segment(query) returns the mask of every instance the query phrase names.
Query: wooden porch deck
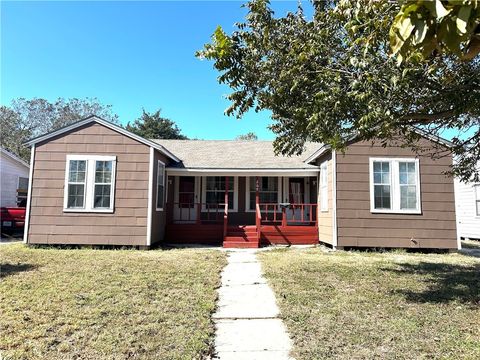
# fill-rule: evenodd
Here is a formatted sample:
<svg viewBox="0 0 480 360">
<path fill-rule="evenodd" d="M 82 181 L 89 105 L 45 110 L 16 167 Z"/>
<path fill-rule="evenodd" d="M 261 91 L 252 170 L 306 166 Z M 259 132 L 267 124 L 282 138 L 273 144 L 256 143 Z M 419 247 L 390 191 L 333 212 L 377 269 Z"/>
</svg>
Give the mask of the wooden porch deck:
<svg viewBox="0 0 480 360">
<path fill-rule="evenodd" d="M 166 226 L 165 241 L 170 243 L 215 245 L 227 248 L 257 248 L 261 246 L 276 245 L 304 245 L 317 244 L 319 240 L 317 221 L 317 204 L 294 204 L 290 205 L 270 204 L 257 204 L 255 224 L 233 225 L 228 223 L 228 204 L 218 204 L 214 207 L 216 211 L 213 216 L 210 212 L 207 218 L 199 209 L 205 208 L 205 204 L 195 204 L 193 213 L 198 215 L 194 218 L 171 220 Z M 287 215 L 287 209 L 291 209 L 291 214 Z"/>
</svg>

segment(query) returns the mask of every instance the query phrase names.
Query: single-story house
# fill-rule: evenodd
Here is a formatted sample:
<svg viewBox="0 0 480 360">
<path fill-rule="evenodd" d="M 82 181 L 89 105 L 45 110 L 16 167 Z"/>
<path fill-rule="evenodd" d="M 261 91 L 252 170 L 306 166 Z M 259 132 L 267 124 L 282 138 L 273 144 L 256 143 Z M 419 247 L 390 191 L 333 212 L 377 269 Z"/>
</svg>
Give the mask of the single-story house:
<svg viewBox="0 0 480 360">
<path fill-rule="evenodd" d="M 457 219 L 458 235 L 460 239 L 476 239 L 480 240 L 480 183 L 468 182 L 462 182 L 455 178 L 456 213 Z M 478 169 L 480 172 L 480 162 L 478 165 Z"/>
<path fill-rule="evenodd" d="M 29 172 L 29 164 L 14 154 L 1 147 L 0 150 L 0 207 L 10 207 L 25 206 L 27 196 L 27 192 Z"/>
<path fill-rule="evenodd" d="M 255 247 L 271 244 L 328 244 L 334 248 L 361 247 L 457 249 L 457 243 L 453 179 L 443 175 L 452 163 L 451 157 L 436 159 L 417 155 L 409 149 L 395 146 L 387 147 L 362 141 L 352 141 L 344 154 L 317 143 L 307 143 L 303 155 L 289 157 L 275 156 L 271 141 L 152 140 L 143 138 L 95 116 L 91 116 L 74 124 L 31 140 L 32 152 L 25 242 L 32 244 L 130 245 L 147 248 L 161 243 L 200 243 L 217 244 L 226 247 Z M 427 145 L 434 140 L 424 137 L 421 141 Z"/>
</svg>

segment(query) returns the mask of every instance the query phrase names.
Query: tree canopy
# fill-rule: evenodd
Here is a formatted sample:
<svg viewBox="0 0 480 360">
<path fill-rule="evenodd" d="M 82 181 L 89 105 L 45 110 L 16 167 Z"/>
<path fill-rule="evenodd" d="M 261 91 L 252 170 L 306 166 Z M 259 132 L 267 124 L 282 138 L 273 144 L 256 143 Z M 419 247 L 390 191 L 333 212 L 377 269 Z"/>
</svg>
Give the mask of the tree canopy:
<svg viewBox="0 0 480 360">
<path fill-rule="evenodd" d="M 148 139 L 189 139 L 184 135 L 183 135 L 177 125 L 171 120 L 161 116 L 161 109 L 153 113 L 148 113 L 144 109 L 142 115 L 131 124 L 129 122 L 126 127 L 127 130 Z"/>
<path fill-rule="evenodd" d="M 400 12 L 396 15 L 390 31 L 391 48 L 400 63 L 406 58 L 422 55 L 425 59 L 437 52 L 446 52 L 456 55 L 463 60 L 471 60 L 480 53 L 480 0 L 433 0 L 429 1 L 419 0 L 403 0 L 401 4 Z"/>
<path fill-rule="evenodd" d="M 288 155 L 302 152 L 306 140 L 329 144 L 334 149 L 343 150 L 352 138 L 367 140 L 380 139 L 384 145 L 395 140 L 420 152 L 432 151 L 418 147 L 419 135 L 415 128 L 421 128 L 432 137 L 440 136 L 447 130 L 454 131 L 452 151 L 457 161 L 451 172 L 463 179 L 479 178 L 474 166 L 480 159 L 480 132 L 479 125 L 480 103 L 480 62 L 478 56 L 468 62 L 458 61 L 456 55 L 444 52 L 427 59 L 410 58 L 399 65 L 390 50 L 390 28 L 400 9 L 399 3 L 364 0 L 320 1 L 313 2 L 314 13 L 312 18 L 306 18 L 302 8 L 283 17 L 276 18 L 267 0 L 255 0 L 247 3 L 248 12 L 244 22 L 237 24 L 237 29 L 228 35 L 220 26 L 215 31 L 211 40 L 196 56 L 212 60 L 219 73 L 218 82 L 229 85 L 232 91 L 227 97 L 232 103 L 225 113 L 239 118 L 251 109 L 271 111 L 274 122 L 270 129 L 277 135 L 274 144 L 276 151 Z M 440 156 L 448 151 L 440 147 L 431 152 L 431 156 Z"/>
<path fill-rule="evenodd" d="M 253 132 L 247 132 L 249 133 L 238 135 L 235 139 L 235 140 L 248 141 L 254 141 L 258 140 L 258 136 Z"/>
<path fill-rule="evenodd" d="M 1 146 L 29 162 L 30 149 L 23 144 L 29 139 L 52 131 L 94 114 L 114 123 L 118 123 L 118 116 L 112 112 L 111 105 L 103 105 L 95 98 L 80 99 L 76 98 L 69 99 L 59 98 L 53 102 L 40 98 L 27 99 L 23 98 L 13 99 L 10 106 L 0 106 Z"/>
</svg>

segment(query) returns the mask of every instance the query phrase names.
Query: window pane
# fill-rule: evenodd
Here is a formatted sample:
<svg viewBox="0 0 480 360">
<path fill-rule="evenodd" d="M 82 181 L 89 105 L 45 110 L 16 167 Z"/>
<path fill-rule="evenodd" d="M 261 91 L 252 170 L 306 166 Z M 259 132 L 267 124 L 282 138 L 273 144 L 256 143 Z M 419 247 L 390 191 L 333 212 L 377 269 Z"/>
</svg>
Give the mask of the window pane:
<svg viewBox="0 0 480 360">
<path fill-rule="evenodd" d="M 71 160 L 69 163 L 69 182 L 83 182 L 85 181 L 85 177 L 86 161 L 84 160 Z"/>
<path fill-rule="evenodd" d="M 403 209 L 408 209 L 412 210 L 417 209 L 417 207 L 416 186 L 401 186 L 400 189 L 400 208 Z"/>
<path fill-rule="evenodd" d="M 374 184 L 386 184 L 384 185 L 390 184 L 390 164 L 387 162 L 381 162 L 375 161 L 373 165 L 374 165 Z"/>
<path fill-rule="evenodd" d="M 217 190 L 215 191 L 221 190 L 225 191 L 225 177 L 223 176 L 217 176 L 215 177 L 207 177 L 206 184 L 206 189 L 209 190 Z M 229 190 L 232 190 L 234 185 L 234 179 L 231 175 L 229 178 Z"/>
<path fill-rule="evenodd" d="M 111 185 L 95 185 L 94 194 L 94 208 L 110 208 L 110 199 Z"/>
<path fill-rule="evenodd" d="M 84 185 L 82 184 L 69 184 L 68 187 L 68 191 L 67 208 L 83 208 L 84 206 Z"/>
<path fill-rule="evenodd" d="M 96 161 L 95 180 L 96 183 L 110 183 L 111 181 L 112 165 L 112 161 Z"/>
<path fill-rule="evenodd" d="M 400 162 L 399 165 L 399 180 L 401 185 L 406 184 L 415 185 L 416 183 L 416 167 L 415 163 L 411 162 Z"/>
<path fill-rule="evenodd" d="M 374 188 L 374 203 L 375 209 L 390 209 L 391 207 L 390 192 L 390 186 L 388 185 L 375 185 Z"/>
<path fill-rule="evenodd" d="M 164 204 L 164 187 L 161 183 L 157 185 L 157 207 L 159 208 L 163 208 Z M 193 194 L 191 194 L 192 196 L 192 201 L 193 199 Z"/>
</svg>

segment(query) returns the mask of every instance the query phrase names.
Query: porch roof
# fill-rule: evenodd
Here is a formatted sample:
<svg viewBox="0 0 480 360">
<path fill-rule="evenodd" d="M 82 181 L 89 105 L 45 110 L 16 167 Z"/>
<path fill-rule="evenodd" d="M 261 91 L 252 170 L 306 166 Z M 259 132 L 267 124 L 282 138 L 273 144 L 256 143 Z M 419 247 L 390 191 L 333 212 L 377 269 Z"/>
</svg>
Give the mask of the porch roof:
<svg viewBox="0 0 480 360">
<path fill-rule="evenodd" d="M 225 140 L 169 140 L 159 139 L 154 141 L 167 149 L 178 157 L 181 161 L 166 168 L 171 171 L 186 172 L 281 172 L 313 172 L 318 171 L 318 166 L 309 164 L 303 161 L 321 147 L 321 144 L 309 142 L 305 144 L 305 150 L 301 155 L 295 156 L 278 156 L 274 153 L 272 141 L 247 141 Z"/>
</svg>

